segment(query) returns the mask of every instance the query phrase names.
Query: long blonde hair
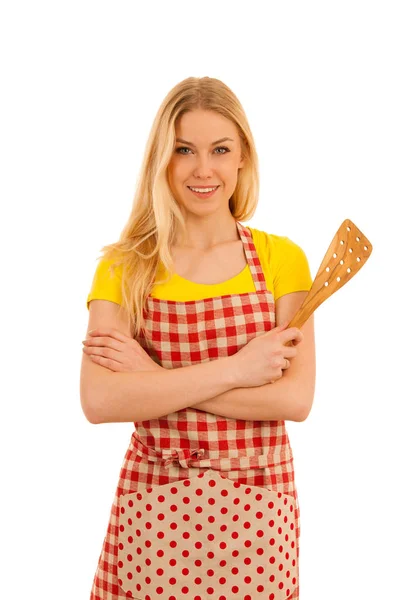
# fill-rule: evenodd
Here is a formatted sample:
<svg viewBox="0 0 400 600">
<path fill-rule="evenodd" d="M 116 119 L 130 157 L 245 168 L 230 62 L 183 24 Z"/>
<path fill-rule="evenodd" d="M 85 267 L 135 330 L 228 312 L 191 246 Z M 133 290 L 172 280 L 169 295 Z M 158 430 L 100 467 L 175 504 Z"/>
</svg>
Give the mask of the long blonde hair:
<svg viewBox="0 0 400 600">
<path fill-rule="evenodd" d="M 259 186 L 258 158 L 252 134 L 243 107 L 231 89 L 220 80 L 208 77 L 188 77 L 172 88 L 163 101 L 155 117 L 146 146 L 139 174 L 131 213 L 118 241 L 101 248 L 105 260 L 114 260 L 110 266 L 112 275 L 116 267 L 121 267 L 122 307 L 127 310 L 131 335 L 136 339 L 141 331 L 147 339 L 148 334 L 144 320 L 143 309 L 154 284 L 167 283 L 175 272 L 169 248 L 178 230 L 184 237 L 186 231 L 184 218 L 168 184 L 167 169 L 175 148 L 175 122 L 185 113 L 195 109 L 212 110 L 229 119 L 237 126 L 245 165 L 238 171 L 238 178 L 235 190 L 229 201 L 229 208 L 236 221 L 249 220 L 254 214 L 258 202 Z M 166 278 L 155 281 L 160 260 L 167 271 Z"/>
</svg>

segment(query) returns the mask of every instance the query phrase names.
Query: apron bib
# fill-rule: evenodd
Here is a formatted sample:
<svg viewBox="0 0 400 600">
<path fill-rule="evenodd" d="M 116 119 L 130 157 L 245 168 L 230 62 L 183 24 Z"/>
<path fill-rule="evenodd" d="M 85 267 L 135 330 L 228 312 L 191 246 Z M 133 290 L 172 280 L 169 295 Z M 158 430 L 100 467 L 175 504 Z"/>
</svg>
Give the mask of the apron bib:
<svg viewBox="0 0 400 600">
<path fill-rule="evenodd" d="M 299 508 L 294 476 L 292 452 L 284 421 L 252 421 L 231 419 L 189 407 L 158 418 L 136 423 L 122 466 L 107 531 L 92 587 L 90 600 L 112 600 L 130 598 L 138 600 L 256 600 L 299 600 Z M 250 232 L 237 221 L 238 228 L 256 291 L 185 302 L 162 300 L 148 296 L 144 315 L 149 337 L 140 336 L 137 340 L 153 359 L 165 368 L 177 368 L 234 354 L 254 337 L 275 327 L 275 307 L 273 295 L 266 287 L 265 278 Z"/>
</svg>

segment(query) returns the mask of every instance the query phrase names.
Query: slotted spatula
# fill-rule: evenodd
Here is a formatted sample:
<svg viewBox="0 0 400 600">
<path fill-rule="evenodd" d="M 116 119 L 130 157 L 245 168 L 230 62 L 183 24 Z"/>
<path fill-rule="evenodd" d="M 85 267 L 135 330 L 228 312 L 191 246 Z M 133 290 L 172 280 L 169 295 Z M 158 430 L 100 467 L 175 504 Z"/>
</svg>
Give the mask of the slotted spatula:
<svg viewBox="0 0 400 600">
<path fill-rule="evenodd" d="M 361 269 L 368 259 L 372 251 L 372 244 L 350 219 L 345 219 L 336 233 L 326 253 L 311 287 L 301 306 L 290 322 L 287 328 L 294 327 L 301 328 L 315 310 L 328 298 L 344 285 Z M 285 345 L 293 345 L 291 341 Z"/>
</svg>

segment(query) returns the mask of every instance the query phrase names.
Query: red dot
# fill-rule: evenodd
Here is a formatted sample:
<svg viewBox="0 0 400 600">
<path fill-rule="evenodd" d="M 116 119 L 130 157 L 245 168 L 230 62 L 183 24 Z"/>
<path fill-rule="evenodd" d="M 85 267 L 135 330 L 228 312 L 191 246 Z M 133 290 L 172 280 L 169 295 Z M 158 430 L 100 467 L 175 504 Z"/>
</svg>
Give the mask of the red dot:
<svg viewBox="0 0 400 600">
<path fill-rule="evenodd" d="M 272 501 L 268 503 L 268 508 L 272 509 L 274 507 L 274 503 Z"/>
</svg>

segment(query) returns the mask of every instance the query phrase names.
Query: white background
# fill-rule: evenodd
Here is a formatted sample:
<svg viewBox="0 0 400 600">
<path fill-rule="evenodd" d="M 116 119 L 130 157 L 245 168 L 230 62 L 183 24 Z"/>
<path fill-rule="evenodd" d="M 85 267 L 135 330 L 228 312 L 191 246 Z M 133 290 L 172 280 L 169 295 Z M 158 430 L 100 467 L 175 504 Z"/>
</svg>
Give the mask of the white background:
<svg viewBox="0 0 400 600">
<path fill-rule="evenodd" d="M 211 76 L 223 80 L 239 97 L 249 118 L 260 159 L 261 191 L 256 217 L 247 224 L 274 234 L 289 236 L 305 250 L 314 277 L 332 237 L 345 217 L 352 219 L 375 247 L 366 267 L 315 312 L 317 358 L 317 383 L 313 409 L 305 423 L 286 422 L 294 454 L 301 517 L 301 599 L 306 600 L 400 598 L 398 576 L 399 496 L 398 403 L 399 397 L 398 255 L 397 218 L 400 196 L 399 168 L 400 164 L 400 22 L 397 2 L 378 1 L 294 2 L 177 1 L 140 3 L 135 2 L 3 2 L 0 13 L 1 97 L 1 176 L 2 336 L 1 445 L 3 490 L 1 496 L 2 597 L 15 599 L 88 600 L 124 455 L 133 429 L 132 423 L 93 425 L 87 421 L 80 406 L 79 381 L 82 346 L 88 319 L 86 301 L 101 246 L 116 240 L 129 215 L 138 171 L 151 124 L 162 99 L 175 84 L 189 76 Z"/>
</svg>

